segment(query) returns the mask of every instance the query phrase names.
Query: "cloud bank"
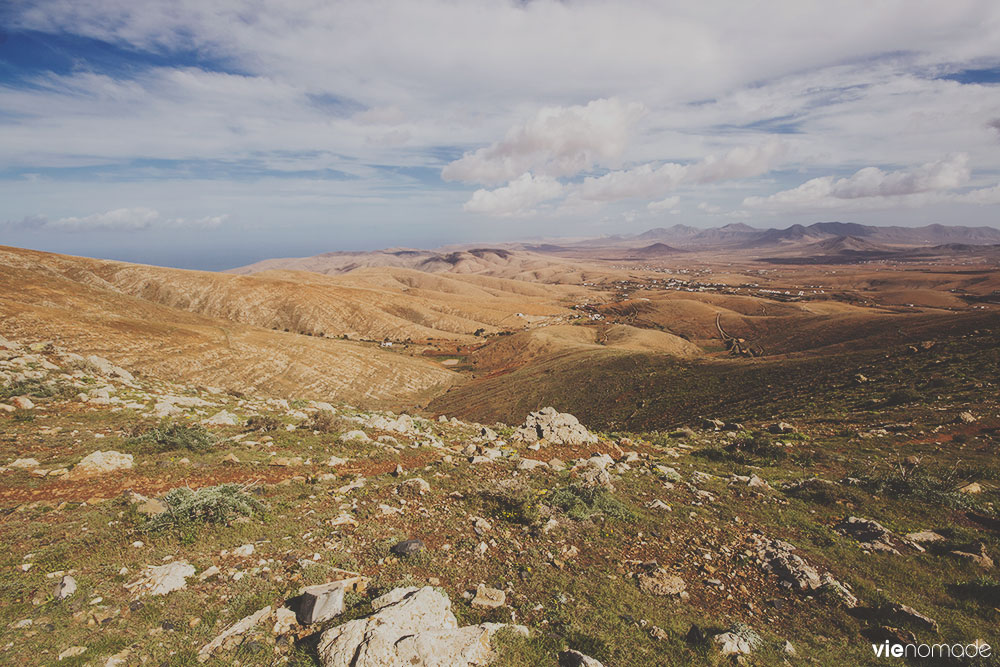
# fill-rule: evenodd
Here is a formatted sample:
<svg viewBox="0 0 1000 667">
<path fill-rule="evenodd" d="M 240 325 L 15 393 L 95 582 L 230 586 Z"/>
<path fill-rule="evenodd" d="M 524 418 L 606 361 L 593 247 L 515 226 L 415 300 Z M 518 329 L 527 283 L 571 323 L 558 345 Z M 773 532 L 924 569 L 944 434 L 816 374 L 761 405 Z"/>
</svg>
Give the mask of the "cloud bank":
<svg viewBox="0 0 1000 667">
<path fill-rule="evenodd" d="M 686 224 L 709 224 L 715 215 L 764 216 L 769 224 L 800 222 L 810 210 L 887 211 L 906 209 L 903 224 L 948 221 L 996 225 L 993 195 L 999 173 L 996 70 L 1000 67 L 1000 4 L 986 0 L 861 2 L 774 4 L 563 0 L 503 1 L 301 0 L 251 4 L 234 0 L 95 0 L 10 2 L 0 9 L 11 57 L 0 87 L 0 220 L 22 220 L 43 214 L 47 224 L 4 226 L 5 242 L 31 243 L 69 233 L 82 252 L 86 229 L 125 234 L 132 228 L 155 230 L 176 219 L 197 221 L 223 210 L 257 230 L 257 242 L 279 254 L 311 253 L 321 237 L 333 250 L 349 236 L 370 247 L 418 241 L 418 231 L 439 241 L 616 231 L 638 230 L 665 215 L 681 215 Z M 183 252 L 197 226 L 188 222 L 163 241 Z M 159 212 L 152 223 L 138 213 L 103 219 L 126 202 Z M 964 166 L 948 157 L 966 155 Z"/>
<path fill-rule="evenodd" d="M 190 228 L 208 228 L 217 227 L 228 220 L 229 214 L 212 216 L 191 220 L 180 218 L 165 218 L 156 210 L 143 207 L 121 208 L 82 217 L 65 217 L 53 220 L 40 215 L 28 216 L 18 221 L 5 223 L 4 227 L 69 232 L 87 232 L 100 231 L 133 232 L 159 228 L 173 228 L 177 229 Z"/>
</svg>

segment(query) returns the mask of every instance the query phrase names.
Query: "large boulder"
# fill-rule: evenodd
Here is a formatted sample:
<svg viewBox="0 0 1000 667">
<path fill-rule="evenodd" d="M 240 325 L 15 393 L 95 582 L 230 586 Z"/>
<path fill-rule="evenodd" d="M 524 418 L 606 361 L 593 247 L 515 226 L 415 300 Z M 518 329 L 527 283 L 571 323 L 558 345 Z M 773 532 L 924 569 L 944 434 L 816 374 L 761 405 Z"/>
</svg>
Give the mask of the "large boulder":
<svg viewBox="0 0 1000 667">
<path fill-rule="evenodd" d="M 373 615 L 348 622 L 324 632 L 318 646 L 318 652 L 324 667 L 353 667 L 359 665 L 370 667 L 407 667 L 414 664 L 429 667 L 470 667 L 488 664 L 494 656 L 492 638 L 505 624 L 487 623 L 459 628 L 447 596 L 431 587 L 417 588 L 397 588 L 372 602 Z M 525 627 L 513 626 L 517 630 L 527 634 Z"/>
<path fill-rule="evenodd" d="M 587 430 L 573 415 L 566 413 L 560 413 L 550 406 L 535 412 L 529 413 L 523 425 L 515 432 L 515 436 L 524 441 L 533 442 L 543 439 L 552 444 L 566 444 L 575 445 L 595 443 L 599 440 L 596 435 Z"/>
</svg>

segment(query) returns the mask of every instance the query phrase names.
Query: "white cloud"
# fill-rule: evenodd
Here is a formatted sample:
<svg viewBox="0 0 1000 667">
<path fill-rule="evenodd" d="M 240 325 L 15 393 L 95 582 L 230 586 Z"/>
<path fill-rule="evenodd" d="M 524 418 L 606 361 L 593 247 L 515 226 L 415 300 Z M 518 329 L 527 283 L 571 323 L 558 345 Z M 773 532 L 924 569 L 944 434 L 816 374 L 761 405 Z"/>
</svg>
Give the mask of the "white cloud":
<svg viewBox="0 0 1000 667">
<path fill-rule="evenodd" d="M 548 176 L 535 176 L 526 172 L 503 187 L 492 190 L 480 189 L 474 192 L 471 198 L 463 207 L 466 212 L 483 213 L 496 216 L 512 216 L 533 213 L 537 204 L 556 198 L 562 194 L 564 187 L 556 180 Z"/>
<path fill-rule="evenodd" d="M 759 146 L 741 147 L 734 148 L 721 157 L 711 155 L 700 161 L 689 165 L 668 162 L 658 166 L 646 164 L 627 170 L 613 171 L 599 177 L 587 177 L 579 188 L 578 194 L 583 200 L 612 201 L 634 197 L 656 197 L 672 190 L 685 183 L 700 184 L 760 175 L 770 170 L 787 151 L 784 142 L 773 140 Z"/>
<path fill-rule="evenodd" d="M 236 0 L 89 0 L 36 0 L 13 4 L 4 28 L 93 37 L 137 53 L 154 52 L 163 66 L 102 69 L 82 52 L 70 73 L 9 77 L 0 87 L 0 170 L 41 173 L 40 184 L 0 185 L 0 220 L 44 210 L 54 222 L 75 209 L 44 209 L 57 205 L 98 212 L 136 201 L 166 211 L 182 200 L 194 210 L 229 210 L 241 218 L 269 219 L 293 227 L 329 216 L 330 206 L 349 204 L 356 223 L 393 218 L 414 225 L 459 219 L 463 201 L 467 210 L 547 211 L 545 193 L 559 191 L 551 206 L 567 215 L 545 233 L 576 232 L 581 221 L 600 221 L 605 203 L 631 197 L 658 200 L 682 187 L 684 196 L 734 209 L 745 196 L 798 189 L 786 173 L 767 174 L 776 163 L 814 173 L 846 174 L 863 165 L 917 165 L 949 153 L 964 152 L 983 174 L 998 173 L 996 86 L 963 84 L 939 75 L 995 64 L 1000 34 L 1000 4 L 983 0 L 937 2 L 844 0 L 831 12 L 829 2 L 801 0 L 792 11 L 761 11 L 751 3 L 680 3 L 535 0 L 531 2 L 374 1 L 247 3 Z M 770 201 L 767 210 L 784 213 L 812 208 L 917 206 L 919 202 L 992 203 L 996 192 L 970 176 L 971 192 L 932 190 L 909 194 L 885 194 L 909 187 L 884 166 L 838 186 L 820 181 L 796 208 Z M 126 177 L 53 178 L 48 169 L 115 165 Z M 417 167 L 487 187 L 469 197 L 408 170 Z M 788 153 L 777 157 L 758 152 L 778 132 Z M 249 164 L 284 173 L 282 179 L 247 174 Z M 312 175 L 331 170 L 349 175 L 341 181 Z M 991 223 L 990 211 L 961 211 Z M 72 203 L 62 194 L 70 187 L 82 193 Z M 121 198 L 123 188 L 142 190 L 132 198 Z M 910 179 L 949 178 L 943 173 Z M 705 186 L 740 179 L 725 187 Z"/>
<path fill-rule="evenodd" d="M 612 98 L 594 100 L 584 106 L 544 107 L 529 121 L 510 129 L 503 140 L 471 153 L 447 165 L 442 171 L 442 179 L 484 184 L 494 184 L 508 181 L 528 171 L 551 177 L 570 176 L 589 169 L 596 165 L 604 166 L 618 162 L 625 151 L 630 131 L 646 110 L 641 104 L 623 102 Z"/>
<path fill-rule="evenodd" d="M 648 210 L 660 211 L 674 209 L 680 201 L 680 196 L 672 196 L 661 200 L 650 202 L 647 206 Z"/>
<path fill-rule="evenodd" d="M 870 206 L 883 206 L 887 203 L 903 203 L 907 197 L 951 191 L 967 184 L 971 174 L 968 164 L 968 155 L 959 153 L 934 162 L 924 164 L 910 170 L 886 171 L 876 167 L 866 167 L 847 177 L 839 178 L 828 176 L 811 179 L 795 188 L 778 192 L 766 197 L 752 196 L 744 200 L 744 206 L 759 208 L 862 208 Z M 912 202 L 952 199 L 958 193 L 949 193 L 944 197 L 936 196 L 915 198 Z M 876 200 L 857 202 L 854 200 Z"/>
<path fill-rule="evenodd" d="M 154 228 L 185 227 L 203 228 L 219 226 L 229 218 L 228 214 L 209 216 L 193 220 L 178 218 L 164 219 L 157 210 L 144 207 L 121 208 L 81 217 L 72 216 L 50 220 L 42 216 L 29 216 L 17 222 L 10 222 L 3 226 L 70 232 L 110 231 L 127 232 L 146 230 Z"/>
</svg>

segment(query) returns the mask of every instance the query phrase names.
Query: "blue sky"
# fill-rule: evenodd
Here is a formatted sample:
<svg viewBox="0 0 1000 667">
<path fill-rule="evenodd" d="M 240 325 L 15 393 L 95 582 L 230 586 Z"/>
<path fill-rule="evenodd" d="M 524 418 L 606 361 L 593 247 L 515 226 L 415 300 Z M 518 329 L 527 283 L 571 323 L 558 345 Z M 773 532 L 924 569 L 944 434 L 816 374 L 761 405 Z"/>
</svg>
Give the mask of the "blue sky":
<svg viewBox="0 0 1000 667">
<path fill-rule="evenodd" d="M 991 1 L 784 2 L 758 6 L 745 3 L 542 1 L 321 2 L 300 0 L 251 6 L 236 0 L 8 0 L 0 13 L 0 244 L 194 268 L 220 269 L 270 257 L 355 249 L 624 233 L 677 223 L 707 226 L 739 221 L 762 227 L 836 219 L 875 224 L 997 224 L 1000 204 L 1000 5 Z"/>
</svg>

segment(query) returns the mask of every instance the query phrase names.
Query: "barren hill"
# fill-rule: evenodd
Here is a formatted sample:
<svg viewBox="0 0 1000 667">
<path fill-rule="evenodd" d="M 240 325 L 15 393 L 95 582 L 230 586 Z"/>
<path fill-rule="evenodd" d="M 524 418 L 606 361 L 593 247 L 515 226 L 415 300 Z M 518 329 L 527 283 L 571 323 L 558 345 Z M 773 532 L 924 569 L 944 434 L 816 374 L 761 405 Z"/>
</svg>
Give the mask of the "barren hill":
<svg viewBox="0 0 1000 667">
<path fill-rule="evenodd" d="M 364 403 L 391 405 L 415 402 L 453 383 L 456 374 L 428 360 L 382 350 L 373 345 L 276 331 L 221 317 L 212 307 L 223 308 L 227 300 L 233 307 L 254 301 L 253 291 L 240 296 L 227 290 L 226 280 L 239 281 L 239 277 L 138 266 L 0 247 L 0 313 L 3 335 L 58 339 L 78 349 L 154 375 L 235 390 L 282 394 L 293 389 L 310 395 Z M 197 294 L 184 291 L 191 281 L 199 282 L 201 289 Z M 199 307 L 203 312 L 192 312 L 183 307 Z"/>
<path fill-rule="evenodd" d="M 578 283 L 582 274 L 592 278 L 608 274 L 597 267 L 585 266 L 536 252 L 495 248 L 472 248 L 452 251 L 432 251 L 405 249 L 393 249 L 368 252 L 332 252 L 304 258 L 276 258 L 233 269 L 228 272 L 244 275 L 273 270 L 307 271 L 330 275 L 345 274 L 365 268 L 388 267 L 411 269 L 428 273 L 473 274 L 550 283 Z"/>
</svg>

